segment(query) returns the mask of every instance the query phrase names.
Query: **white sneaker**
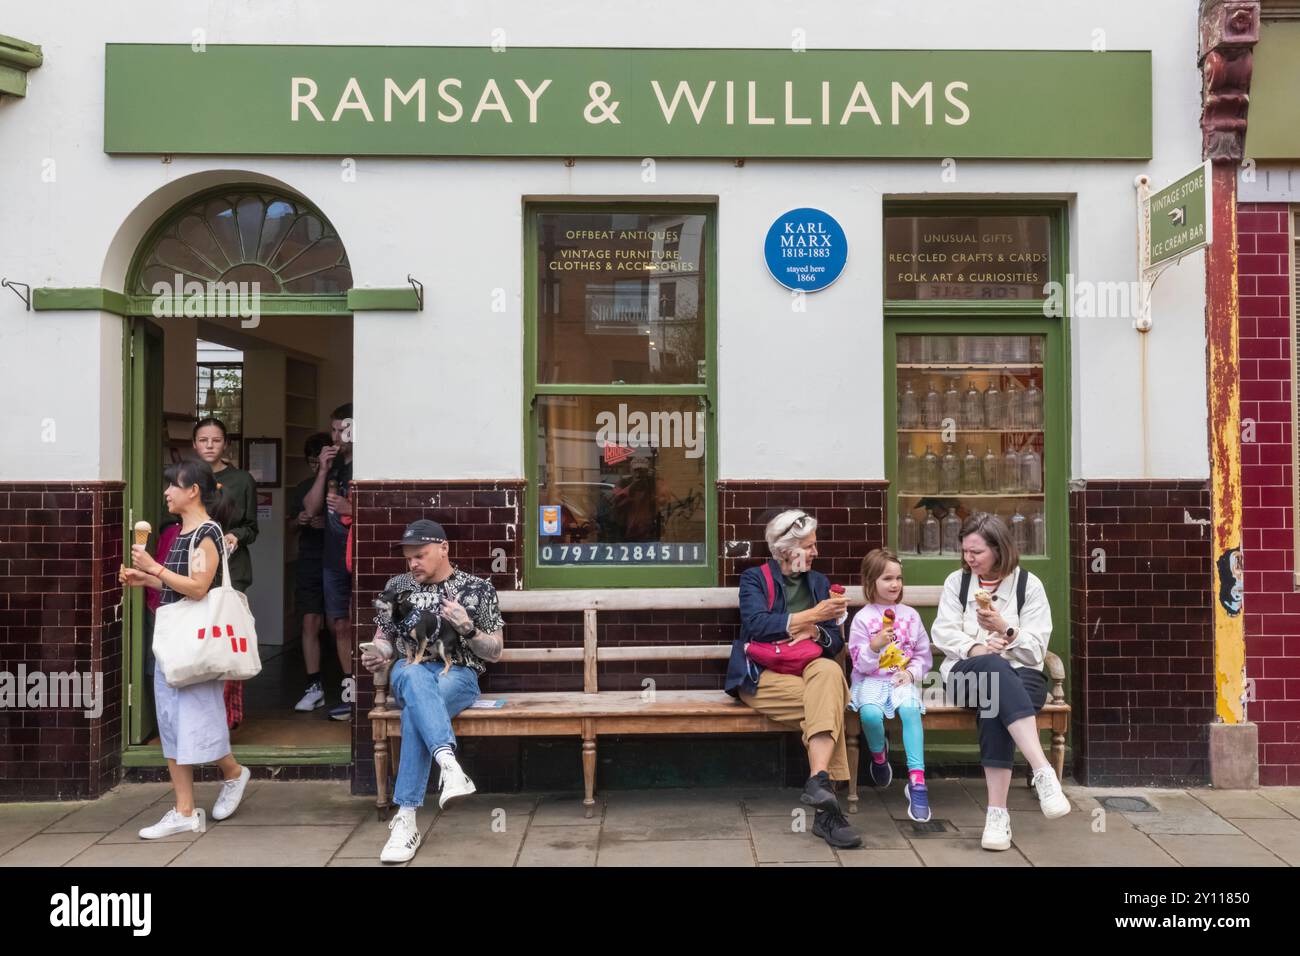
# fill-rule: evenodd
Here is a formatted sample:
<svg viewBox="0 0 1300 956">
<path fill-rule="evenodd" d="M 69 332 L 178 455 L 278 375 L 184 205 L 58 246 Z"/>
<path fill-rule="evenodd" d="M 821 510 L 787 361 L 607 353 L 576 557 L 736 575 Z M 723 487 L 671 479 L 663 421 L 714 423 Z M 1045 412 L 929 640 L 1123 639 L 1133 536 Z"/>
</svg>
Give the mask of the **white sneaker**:
<svg viewBox="0 0 1300 956">
<path fill-rule="evenodd" d="M 1005 808 L 994 807 L 990 806 L 987 810 L 986 822 L 981 841 L 981 845 L 985 850 L 1002 851 L 1010 848 L 1012 843 L 1009 811 Z"/>
<path fill-rule="evenodd" d="M 247 784 L 251 776 L 251 771 L 246 767 L 242 767 L 240 776 L 232 780 L 224 781 L 215 802 L 211 815 L 213 819 L 218 821 L 226 819 L 234 814 L 240 804 Z"/>
<path fill-rule="evenodd" d="M 140 838 L 149 840 L 158 839 L 185 832 L 199 832 L 202 825 L 201 815 L 197 812 L 187 817 L 180 814 L 176 809 L 172 808 L 168 810 L 162 819 L 157 823 L 137 831 Z"/>
<path fill-rule="evenodd" d="M 294 710 L 300 712 L 309 712 L 324 706 L 325 698 L 322 686 L 317 682 L 308 687 L 302 698 L 295 705 Z"/>
<path fill-rule="evenodd" d="M 1072 809 L 1068 798 L 1064 795 L 1054 769 L 1049 765 L 1034 772 L 1031 783 L 1036 789 L 1042 811 L 1048 819 L 1054 819 L 1068 814 Z"/>
<path fill-rule="evenodd" d="M 440 789 L 439 805 L 442 809 L 451 800 L 472 794 L 476 791 L 476 786 L 465 773 L 458 763 L 452 760 L 447 767 L 442 768 L 440 776 Z"/>
<path fill-rule="evenodd" d="M 413 858 L 421 842 L 421 835 L 413 813 L 409 816 L 399 811 L 390 822 L 389 827 L 391 834 L 379 856 L 382 863 L 396 863 L 407 862 Z"/>
</svg>

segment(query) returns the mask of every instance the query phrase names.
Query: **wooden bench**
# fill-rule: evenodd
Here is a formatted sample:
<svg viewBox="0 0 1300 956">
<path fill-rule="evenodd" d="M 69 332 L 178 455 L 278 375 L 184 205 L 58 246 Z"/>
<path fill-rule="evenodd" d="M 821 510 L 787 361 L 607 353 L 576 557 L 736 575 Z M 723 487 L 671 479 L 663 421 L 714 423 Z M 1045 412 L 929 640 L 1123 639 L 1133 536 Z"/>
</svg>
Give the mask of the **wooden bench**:
<svg viewBox="0 0 1300 956">
<path fill-rule="evenodd" d="M 603 735 L 706 734 L 725 733 L 789 733 L 791 729 L 764 716 L 721 690 L 599 691 L 597 679 L 597 663 L 657 661 L 728 660 L 731 644 L 703 645 L 599 646 L 597 617 L 600 611 L 628 611 L 738 609 L 738 590 L 733 588 L 670 588 L 661 589 L 611 589 L 498 592 L 507 627 L 502 662 L 582 662 L 583 692 L 514 692 L 486 694 L 485 698 L 506 700 L 500 709 L 467 709 L 453 720 L 457 737 L 510 736 L 572 736 L 581 739 L 586 815 L 591 817 L 594 805 L 597 741 Z M 376 805 L 381 818 L 389 806 L 389 775 L 400 759 L 401 709 L 390 704 L 386 670 L 375 674 L 375 701 L 368 715 L 372 726 L 377 794 Z M 582 612 L 584 645 L 546 648 L 510 646 L 509 614 L 526 612 Z M 1036 718 L 1039 729 L 1052 731 L 1050 758 L 1059 777 L 1063 777 L 1066 737 L 1071 713 L 1063 692 L 1064 666 L 1056 654 L 1048 653 L 1045 668 L 1050 684 L 1049 701 Z M 975 714 L 968 709 L 928 703 L 922 725 L 931 730 L 975 730 Z M 849 811 L 856 813 L 860 726 L 856 713 L 846 714 L 848 759 L 850 764 Z M 908 587 L 908 604 L 935 607 L 942 593 L 941 587 Z M 851 608 L 865 603 L 861 587 L 847 588 Z"/>
</svg>

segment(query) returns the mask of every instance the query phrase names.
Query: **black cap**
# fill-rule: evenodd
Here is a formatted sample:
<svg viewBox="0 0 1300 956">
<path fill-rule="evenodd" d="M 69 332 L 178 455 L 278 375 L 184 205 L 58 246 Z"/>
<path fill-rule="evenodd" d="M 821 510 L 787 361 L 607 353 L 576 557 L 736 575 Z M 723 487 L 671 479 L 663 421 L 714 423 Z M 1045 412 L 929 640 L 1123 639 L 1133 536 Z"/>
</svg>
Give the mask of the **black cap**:
<svg viewBox="0 0 1300 956">
<path fill-rule="evenodd" d="M 407 526 L 401 539 L 394 547 L 411 546 L 418 546 L 430 543 L 446 542 L 448 538 L 444 529 L 439 523 L 428 519 L 421 519 L 411 523 Z"/>
</svg>

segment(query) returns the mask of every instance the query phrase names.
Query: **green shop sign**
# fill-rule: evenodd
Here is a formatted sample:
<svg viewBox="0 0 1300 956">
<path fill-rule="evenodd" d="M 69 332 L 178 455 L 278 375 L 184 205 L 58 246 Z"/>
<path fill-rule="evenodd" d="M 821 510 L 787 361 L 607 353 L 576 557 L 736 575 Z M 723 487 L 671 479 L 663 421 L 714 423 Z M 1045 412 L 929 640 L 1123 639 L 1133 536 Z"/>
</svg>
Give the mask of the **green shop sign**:
<svg viewBox="0 0 1300 956">
<path fill-rule="evenodd" d="M 1146 196 L 1141 209 L 1143 239 L 1141 250 L 1144 272 L 1211 244 L 1212 239 L 1211 187 L 1212 177 L 1211 165 L 1208 160 L 1191 172 L 1165 187 Z"/>
<path fill-rule="evenodd" d="M 310 155 L 1141 159 L 1152 155 L 1151 55 L 1149 51 L 865 50 L 782 51 L 774 50 L 528 48 L 320 46 L 209 45 L 201 53 L 187 45 L 110 44 L 106 45 L 105 152 L 113 153 L 265 154 Z"/>
</svg>

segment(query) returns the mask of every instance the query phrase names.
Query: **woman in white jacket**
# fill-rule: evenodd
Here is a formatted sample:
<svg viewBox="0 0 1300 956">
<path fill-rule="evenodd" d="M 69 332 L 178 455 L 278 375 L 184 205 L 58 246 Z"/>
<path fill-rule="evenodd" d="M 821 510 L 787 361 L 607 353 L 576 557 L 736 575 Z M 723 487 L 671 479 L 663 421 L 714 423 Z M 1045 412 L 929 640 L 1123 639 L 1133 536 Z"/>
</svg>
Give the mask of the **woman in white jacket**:
<svg viewBox="0 0 1300 956">
<path fill-rule="evenodd" d="M 1005 523 L 994 514 L 976 513 L 967 518 L 960 530 L 964 566 L 947 577 L 931 635 L 932 642 L 946 657 L 940 669 L 950 701 L 978 711 L 979 743 L 989 802 L 981 846 L 990 850 L 1005 850 L 1011 846 L 1010 819 L 1007 806 L 1015 747 L 1020 749 L 1029 763 L 1043 813 L 1050 819 L 1066 815 L 1072 808 L 1041 745 L 1034 717 L 1047 700 L 1047 682 L 1042 671 L 1052 627 L 1050 607 L 1041 580 L 1019 566 L 1019 553 Z M 963 577 L 967 584 L 966 601 L 962 602 Z M 1023 594 L 1023 606 L 1018 606 L 1018 592 Z"/>
</svg>

